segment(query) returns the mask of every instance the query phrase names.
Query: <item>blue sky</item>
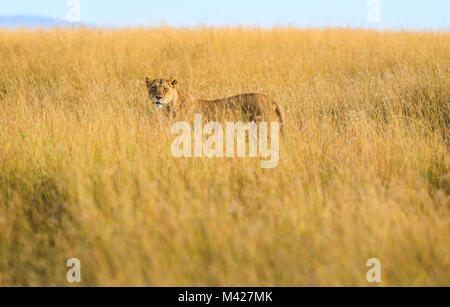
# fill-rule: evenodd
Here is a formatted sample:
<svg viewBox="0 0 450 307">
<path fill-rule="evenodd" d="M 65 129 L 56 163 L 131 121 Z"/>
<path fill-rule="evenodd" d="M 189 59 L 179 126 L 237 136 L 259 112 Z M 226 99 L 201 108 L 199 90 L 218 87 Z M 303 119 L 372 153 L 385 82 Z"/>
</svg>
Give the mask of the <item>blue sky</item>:
<svg viewBox="0 0 450 307">
<path fill-rule="evenodd" d="M 354 27 L 365 27 L 399 29 L 450 29 L 450 0 L 165 0 L 75 0 L 80 2 L 80 12 L 81 22 L 91 25 L 102 26 L 148 26 L 165 24 L 172 26 L 197 26 L 202 24 L 215 26 L 234 25 L 246 25 L 270 27 L 277 25 L 291 25 L 301 27 L 349 26 Z M 38 15 L 65 19 L 70 8 L 67 3 L 72 0 L 1 0 L 0 15 Z M 367 16 L 369 10 L 374 8 L 373 4 L 368 6 L 368 1 L 379 1 L 380 5 L 379 22 L 368 23 Z"/>
</svg>

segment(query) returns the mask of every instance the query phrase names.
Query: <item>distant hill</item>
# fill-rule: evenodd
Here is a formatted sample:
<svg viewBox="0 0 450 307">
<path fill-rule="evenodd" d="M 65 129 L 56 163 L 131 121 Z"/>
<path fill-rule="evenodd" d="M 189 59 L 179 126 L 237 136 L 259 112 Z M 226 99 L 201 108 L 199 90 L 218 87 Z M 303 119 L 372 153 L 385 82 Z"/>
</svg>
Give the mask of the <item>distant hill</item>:
<svg viewBox="0 0 450 307">
<path fill-rule="evenodd" d="M 53 18 L 38 16 L 34 16 L 16 15 L 8 16 L 0 15 L 0 28 L 16 28 L 20 27 L 31 28 L 40 28 L 63 27 L 69 27 L 78 26 L 81 24 L 71 23 L 66 21 Z"/>
</svg>

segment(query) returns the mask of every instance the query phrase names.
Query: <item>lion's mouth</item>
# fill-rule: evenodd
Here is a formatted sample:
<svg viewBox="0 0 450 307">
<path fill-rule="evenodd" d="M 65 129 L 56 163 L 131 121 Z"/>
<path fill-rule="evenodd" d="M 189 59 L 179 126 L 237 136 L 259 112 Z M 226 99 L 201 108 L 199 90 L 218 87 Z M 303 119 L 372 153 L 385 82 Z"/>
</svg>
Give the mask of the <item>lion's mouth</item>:
<svg viewBox="0 0 450 307">
<path fill-rule="evenodd" d="M 163 108 L 165 106 L 160 102 L 156 102 L 155 106 L 159 109 Z"/>
</svg>

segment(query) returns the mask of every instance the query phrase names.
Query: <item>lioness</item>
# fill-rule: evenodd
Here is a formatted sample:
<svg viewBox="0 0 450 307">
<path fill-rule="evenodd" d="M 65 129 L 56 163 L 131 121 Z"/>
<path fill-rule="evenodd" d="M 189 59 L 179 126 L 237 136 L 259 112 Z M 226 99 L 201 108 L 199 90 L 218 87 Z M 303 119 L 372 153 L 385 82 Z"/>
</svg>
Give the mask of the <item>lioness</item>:
<svg viewBox="0 0 450 307">
<path fill-rule="evenodd" d="M 254 93 L 237 95 L 232 97 L 214 100 L 203 100 L 194 98 L 191 94 L 178 88 L 177 81 L 173 79 L 169 80 L 161 79 L 151 80 L 147 76 L 145 80 L 151 102 L 160 110 L 174 116 L 195 113 L 200 113 L 211 119 L 215 118 L 217 119 L 232 116 L 245 119 L 251 122 L 280 122 L 281 128 L 283 125 L 283 114 L 280 105 L 267 95 Z"/>
</svg>

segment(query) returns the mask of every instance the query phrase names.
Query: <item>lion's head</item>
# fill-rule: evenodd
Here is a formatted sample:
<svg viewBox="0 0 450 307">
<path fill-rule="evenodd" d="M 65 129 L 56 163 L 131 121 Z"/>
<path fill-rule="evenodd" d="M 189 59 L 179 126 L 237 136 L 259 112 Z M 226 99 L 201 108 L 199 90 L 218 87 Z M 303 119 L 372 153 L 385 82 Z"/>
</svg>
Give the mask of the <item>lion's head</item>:
<svg viewBox="0 0 450 307">
<path fill-rule="evenodd" d="M 175 97 L 176 93 L 177 93 L 176 88 L 177 81 L 173 79 L 169 80 L 161 79 L 151 80 L 147 76 L 145 80 L 147 87 L 148 91 L 151 102 L 159 109 L 161 109 L 168 105 Z"/>
</svg>

